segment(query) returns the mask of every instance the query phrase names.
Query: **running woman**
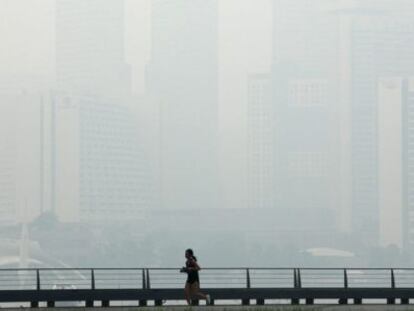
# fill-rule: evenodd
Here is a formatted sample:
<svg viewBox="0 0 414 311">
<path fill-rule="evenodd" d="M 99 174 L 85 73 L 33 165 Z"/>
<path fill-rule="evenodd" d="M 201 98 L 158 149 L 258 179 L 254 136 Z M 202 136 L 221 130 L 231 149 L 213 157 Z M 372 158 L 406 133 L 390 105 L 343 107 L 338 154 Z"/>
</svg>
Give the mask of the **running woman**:
<svg viewBox="0 0 414 311">
<path fill-rule="evenodd" d="M 206 299 L 206 303 L 208 306 L 211 302 L 210 296 L 200 292 L 200 284 L 199 275 L 198 271 L 201 269 L 197 262 L 197 258 L 195 257 L 192 249 L 187 249 L 185 252 L 186 266 L 181 269 L 181 272 L 187 273 L 187 278 L 185 286 L 185 295 L 188 305 L 191 305 L 191 298 L 195 296 L 202 297 L 200 298 Z"/>
</svg>

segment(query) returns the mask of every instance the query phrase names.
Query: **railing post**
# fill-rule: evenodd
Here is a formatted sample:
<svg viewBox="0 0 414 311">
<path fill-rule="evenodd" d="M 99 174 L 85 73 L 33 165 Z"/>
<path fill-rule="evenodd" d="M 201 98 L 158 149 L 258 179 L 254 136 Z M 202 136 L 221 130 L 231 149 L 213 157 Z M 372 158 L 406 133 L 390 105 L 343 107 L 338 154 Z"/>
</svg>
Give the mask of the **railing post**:
<svg viewBox="0 0 414 311">
<path fill-rule="evenodd" d="M 91 269 L 91 290 L 95 290 L 95 276 L 94 269 Z M 92 300 L 86 300 L 85 302 L 85 306 L 86 308 L 90 308 L 94 307 L 94 301 Z"/>
<path fill-rule="evenodd" d="M 391 276 L 391 288 L 394 289 L 395 289 L 395 280 L 394 269 L 391 268 L 390 270 Z M 394 304 L 395 304 L 396 299 L 393 297 L 388 297 L 387 300 L 387 304 L 391 305 Z"/>
<path fill-rule="evenodd" d="M 39 290 L 41 289 L 40 280 L 40 273 L 39 269 L 36 269 L 36 289 Z"/>
<path fill-rule="evenodd" d="M 297 269 L 295 269 L 293 270 L 294 284 L 294 288 L 298 288 L 298 280 L 297 273 Z"/>
<path fill-rule="evenodd" d="M 297 270 L 297 274 L 298 288 L 301 288 L 302 287 L 301 280 L 301 273 L 299 267 Z"/>
<path fill-rule="evenodd" d="M 344 274 L 344 289 L 347 289 L 348 287 L 348 280 L 347 269 L 345 268 L 343 272 Z M 346 305 L 348 303 L 348 299 L 344 297 L 345 298 L 340 298 L 339 300 L 339 304 L 342 305 Z"/>
<path fill-rule="evenodd" d="M 246 285 L 249 290 L 251 287 L 250 272 L 248 267 L 246 270 Z"/>
<path fill-rule="evenodd" d="M 146 280 L 145 269 L 142 269 L 142 289 L 146 289 Z"/>
<path fill-rule="evenodd" d="M 293 270 L 294 284 L 294 288 L 297 289 L 301 287 L 300 276 L 299 271 L 300 270 L 296 268 Z M 299 298 L 295 297 L 294 296 L 291 300 L 291 304 L 294 305 L 298 305 L 300 301 L 299 302 Z"/>
<path fill-rule="evenodd" d="M 94 290 L 95 290 L 95 278 L 94 269 L 91 269 L 91 289 Z"/>
<path fill-rule="evenodd" d="M 348 281 L 347 270 L 345 267 L 344 272 L 344 288 L 348 288 Z"/>
<path fill-rule="evenodd" d="M 146 274 L 146 270 L 144 269 L 142 269 L 142 289 L 144 289 L 144 291 L 147 287 Z M 139 306 L 142 307 L 147 306 L 147 300 L 145 300 L 141 299 L 140 301 L 139 299 Z"/>
<path fill-rule="evenodd" d="M 149 269 L 146 269 L 146 289 L 150 289 L 151 288 L 150 279 Z"/>
<path fill-rule="evenodd" d="M 39 269 L 36 269 L 36 290 L 40 290 L 40 276 Z M 30 307 L 33 308 L 38 308 L 39 306 L 39 302 L 37 301 L 31 301 L 30 303 Z"/>
</svg>

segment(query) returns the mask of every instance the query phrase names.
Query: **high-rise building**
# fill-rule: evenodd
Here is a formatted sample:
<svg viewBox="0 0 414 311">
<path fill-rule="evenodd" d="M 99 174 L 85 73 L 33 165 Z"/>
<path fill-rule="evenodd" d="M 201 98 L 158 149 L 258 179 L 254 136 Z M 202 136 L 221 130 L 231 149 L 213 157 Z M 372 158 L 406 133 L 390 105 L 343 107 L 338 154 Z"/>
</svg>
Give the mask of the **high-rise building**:
<svg viewBox="0 0 414 311">
<path fill-rule="evenodd" d="M 338 150 L 339 138 L 337 94 L 337 49 L 338 45 L 336 25 L 337 18 L 328 5 L 333 1 L 323 1 L 301 0 L 296 1 L 276 0 L 274 4 L 273 57 L 273 65 L 271 79 L 272 97 L 271 101 L 274 108 L 275 139 L 273 145 L 275 157 L 275 189 L 278 208 L 295 209 L 302 208 L 312 211 L 316 214 L 339 209 L 338 199 L 339 161 Z M 332 222 L 341 220 L 332 218 Z"/>
<path fill-rule="evenodd" d="M 402 235 L 403 246 L 406 251 L 413 253 L 414 251 L 414 169 L 414 77 L 410 77 L 403 80 L 402 89 L 402 152 L 403 166 L 402 170 L 403 176 L 402 180 L 403 194 L 402 204 L 403 208 L 402 213 Z"/>
<path fill-rule="evenodd" d="M 85 95 L 111 96 L 121 98 L 130 95 L 130 69 L 125 61 L 124 27 L 124 0 L 56 0 L 56 52 L 57 88 L 63 90 Z"/>
<path fill-rule="evenodd" d="M 59 219 L 66 222 L 104 222 L 110 220 L 136 220 L 142 217 L 144 210 L 149 206 L 146 167 L 138 135 L 138 130 L 131 107 L 130 72 L 125 60 L 124 41 L 124 0 L 57 0 L 56 5 L 56 45 L 57 91 L 54 96 L 52 114 L 53 131 L 52 182 L 53 206 Z"/>
<path fill-rule="evenodd" d="M 248 87 L 248 113 L 247 117 L 248 127 L 248 208 L 274 208 L 276 204 L 276 188 L 274 178 L 275 152 L 274 147 L 275 126 L 274 121 L 275 115 L 274 108 L 271 101 L 270 78 L 270 74 L 257 74 L 249 76 Z"/>
<path fill-rule="evenodd" d="M 138 131 L 129 108 L 124 105 L 115 105 L 100 98 L 81 96 L 61 96 L 56 96 L 54 105 L 55 139 L 64 139 L 63 143 L 57 141 L 55 145 L 54 163 L 55 171 L 55 212 L 61 220 L 67 222 L 102 222 L 109 219 L 114 220 L 136 220 L 142 218 L 145 210 L 149 204 L 148 196 L 149 192 L 143 154 L 138 137 Z"/>
<path fill-rule="evenodd" d="M 382 246 L 395 245 L 403 247 L 405 251 L 412 252 L 414 248 L 414 206 L 413 202 L 414 188 L 413 170 L 414 166 L 414 133 L 413 129 L 414 121 L 413 115 L 414 109 L 414 77 L 403 77 L 393 76 L 391 77 L 380 77 L 378 83 L 378 182 L 380 225 L 380 242 Z"/>
<path fill-rule="evenodd" d="M 0 192 L 0 211 L 1 219 L 8 223 L 17 221 L 18 209 L 17 198 L 18 190 L 16 168 L 17 170 L 16 156 L 17 154 L 16 137 L 10 134 L 15 132 L 16 120 L 16 115 L 13 110 L 16 103 L 13 97 L 1 94 L 0 99 L 2 103 L 0 110 L 2 118 L 0 124 L 1 129 L 0 133 L 2 133 L 0 147 L 0 185 L 1 183 Z M 9 104 L 7 102 L 14 100 Z"/>
<path fill-rule="evenodd" d="M 195 209 L 216 207 L 218 194 L 217 161 L 218 85 L 218 0 L 213 0 L 156 0 L 151 1 L 152 9 L 151 25 L 152 37 L 152 49 L 147 82 L 148 92 L 155 105 L 159 105 L 160 117 L 160 184 L 161 206 L 167 208 Z"/>
<path fill-rule="evenodd" d="M 392 244 L 402 247 L 402 227 L 403 199 L 403 174 L 406 170 L 402 154 L 407 146 L 403 141 L 403 134 L 404 102 L 403 97 L 405 92 L 404 88 L 403 81 L 400 77 L 386 78 L 379 78 L 378 85 L 378 201 L 380 228 L 380 238 L 379 242 L 383 247 Z"/>
<path fill-rule="evenodd" d="M 414 68 L 413 46 L 414 25 L 409 15 L 414 16 L 412 2 L 402 1 L 393 2 L 385 1 L 372 2 L 368 1 L 358 1 L 356 8 L 345 11 L 341 18 L 348 28 L 341 33 L 341 41 L 347 43 L 343 46 L 348 52 L 345 58 L 346 66 L 350 69 L 347 81 L 341 81 L 350 92 L 351 140 L 352 226 L 354 231 L 358 233 L 363 241 L 376 244 L 380 241 L 380 206 L 382 205 L 379 181 L 379 130 L 378 126 L 379 104 L 380 100 L 378 86 L 380 77 L 396 77 L 412 76 Z"/>
<path fill-rule="evenodd" d="M 391 77 L 380 77 L 378 84 L 378 168 L 379 172 L 378 183 L 380 219 L 380 242 L 382 246 L 396 245 L 411 253 L 414 251 L 414 205 L 412 201 L 414 193 L 414 179 L 413 175 L 414 167 L 414 133 L 413 129 L 414 123 L 414 77 L 403 77 L 393 76 Z"/>
<path fill-rule="evenodd" d="M 7 224 L 31 221 L 39 215 L 43 209 L 44 205 L 43 198 L 43 173 L 42 114 L 42 108 L 44 104 L 44 97 L 37 93 L 24 91 L 16 92 L 17 87 L 9 92 L 4 91 L 0 92 L 0 183 L 0 214 L 1 222 Z"/>
<path fill-rule="evenodd" d="M 273 3 L 273 64 L 290 64 L 295 67 L 295 73 L 303 75 L 314 75 L 329 74 L 336 68 L 330 65 L 335 64 L 335 50 L 337 47 L 337 32 L 336 27 L 337 17 L 333 8 L 340 2 L 337 0 L 299 0 L 295 1 L 283 0 L 275 0 Z"/>
</svg>

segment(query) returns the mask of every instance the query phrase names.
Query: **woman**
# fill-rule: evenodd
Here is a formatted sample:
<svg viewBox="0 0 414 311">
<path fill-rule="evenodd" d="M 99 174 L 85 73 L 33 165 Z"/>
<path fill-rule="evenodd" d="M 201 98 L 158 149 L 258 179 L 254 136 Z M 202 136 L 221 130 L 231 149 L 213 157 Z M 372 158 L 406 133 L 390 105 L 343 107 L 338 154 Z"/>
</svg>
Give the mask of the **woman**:
<svg viewBox="0 0 414 311">
<path fill-rule="evenodd" d="M 194 254 L 192 249 L 187 249 L 185 253 L 186 262 L 186 266 L 179 271 L 187 273 L 187 280 L 185 286 L 185 296 L 188 304 L 191 305 L 191 297 L 196 296 L 206 299 L 206 304 L 209 305 L 210 303 L 210 296 L 203 294 L 200 290 L 199 284 L 200 284 L 198 271 L 201 269 L 197 262 L 197 260 Z"/>
</svg>

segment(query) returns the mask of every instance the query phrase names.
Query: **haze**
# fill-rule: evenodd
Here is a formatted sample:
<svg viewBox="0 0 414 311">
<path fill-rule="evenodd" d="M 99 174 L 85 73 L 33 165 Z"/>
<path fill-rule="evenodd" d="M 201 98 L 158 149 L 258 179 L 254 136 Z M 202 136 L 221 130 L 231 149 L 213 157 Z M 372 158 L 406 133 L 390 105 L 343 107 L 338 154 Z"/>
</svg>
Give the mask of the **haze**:
<svg viewBox="0 0 414 311">
<path fill-rule="evenodd" d="M 414 2 L 406 0 L 0 0 L 0 249 L 5 259 L 0 261 L 1 266 L 137 267 L 148 266 L 163 267 L 180 266 L 185 248 L 193 247 L 203 266 L 385 266 L 408 265 L 414 253 L 414 174 L 414 143 L 412 110 L 414 106 Z"/>
</svg>

